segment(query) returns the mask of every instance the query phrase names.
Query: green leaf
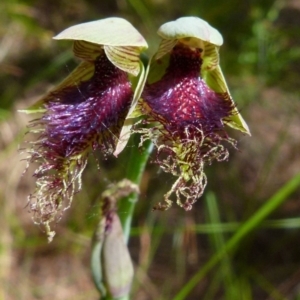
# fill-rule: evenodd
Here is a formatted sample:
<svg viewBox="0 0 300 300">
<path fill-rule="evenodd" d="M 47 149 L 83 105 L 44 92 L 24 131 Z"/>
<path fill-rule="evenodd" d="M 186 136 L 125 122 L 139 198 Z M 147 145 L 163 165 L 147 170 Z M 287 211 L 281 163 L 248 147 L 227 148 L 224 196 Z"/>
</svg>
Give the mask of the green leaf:
<svg viewBox="0 0 300 300">
<path fill-rule="evenodd" d="M 59 40 L 79 40 L 88 42 L 100 45 L 117 46 L 130 46 L 137 47 L 141 49 L 145 49 L 148 47 L 147 43 L 143 37 L 129 22 L 121 18 L 113 17 L 84 23 L 72 26 L 66 29 L 54 37 L 52 38 Z"/>
</svg>

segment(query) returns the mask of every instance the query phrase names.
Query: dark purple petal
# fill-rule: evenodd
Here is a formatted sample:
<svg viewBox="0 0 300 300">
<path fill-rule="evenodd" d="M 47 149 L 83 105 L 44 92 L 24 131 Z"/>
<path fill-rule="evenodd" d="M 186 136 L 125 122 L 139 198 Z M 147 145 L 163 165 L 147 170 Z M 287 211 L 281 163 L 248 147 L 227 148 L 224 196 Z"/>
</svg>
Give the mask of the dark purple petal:
<svg viewBox="0 0 300 300">
<path fill-rule="evenodd" d="M 95 72 L 93 77 L 89 80 L 81 83 L 77 86 L 68 87 L 60 91 L 54 92 L 50 95 L 53 100 L 46 103 L 47 111 L 40 121 L 45 127 L 45 131 L 42 136 L 47 138 L 43 143 L 43 147 L 49 147 L 59 155 L 65 157 L 69 157 L 82 152 L 87 147 L 91 145 L 95 148 L 99 148 L 103 150 L 110 150 L 114 148 L 117 139 L 130 105 L 133 93 L 126 73 L 120 70 L 110 63 L 106 56 L 102 55 L 95 61 Z"/>
<path fill-rule="evenodd" d="M 38 141 L 32 142 L 32 148 L 28 150 L 29 154 L 28 162 L 36 162 L 40 165 L 33 175 L 37 178 L 36 192 L 30 198 L 32 210 L 36 213 L 36 220 L 43 223 L 52 221 L 64 202 L 71 201 L 73 195 L 81 186 L 81 174 L 86 165 L 89 151 L 99 149 L 106 155 L 114 150 L 118 137 L 131 103 L 133 95 L 131 84 L 126 73 L 113 65 L 102 52 L 95 62 L 95 70 L 93 75 L 89 80 L 81 82 L 77 85 L 69 86 L 53 91 L 47 96 L 44 104 L 46 111 L 40 119 L 32 121 L 30 131 L 39 133 Z"/>
<path fill-rule="evenodd" d="M 159 81 L 146 85 L 143 96 L 142 110 L 145 114 L 146 123 L 152 124 L 151 128 L 136 130 L 142 134 L 142 140 L 151 139 L 157 147 L 156 161 L 163 170 L 178 177 L 171 189 L 165 196 L 166 204 L 158 204 L 157 209 L 167 209 L 172 203 L 169 198 L 172 193 L 176 194 L 177 203 L 187 210 L 191 209 L 192 205 L 202 194 L 207 182 L 203 167 L 214 160 L 221 161 L 228 158 L 228 152 L 222 143 L 226 141 L 235 146 L 235 142 L 226 135 L 222 119 L 231 116 L 234 107 L 227 94 L 217 93 L 210 89 L 200 75 L 202 61 L 200 49 L 192 49 L 182 45 L 177 45 L 170 54 L 169 65 L 164 75 Z"/>
<path fill-rule="evenodd" d="M 231 102 L 226 94 L 217 93 L 208 87 L 204 80 L 199 76 L 202 63 L 201 55 L 201 51 L 198 49 L 193 50 L 187 47 L 180 46 L 176 46 L 171 53 L 169 65 L 162 79 L 150 85 L 146 85 L 143 95 L 145 101 L 151 109 L 154 116 L 156 115 L 165 120 L 167 126 L 171 125 L 182 129 L 187 125 L 201 126 L 203 130 L 212 131 L 222 129 L 223 125 L 221 120 L 230 115 L 233 108 Z"/>
</svg>

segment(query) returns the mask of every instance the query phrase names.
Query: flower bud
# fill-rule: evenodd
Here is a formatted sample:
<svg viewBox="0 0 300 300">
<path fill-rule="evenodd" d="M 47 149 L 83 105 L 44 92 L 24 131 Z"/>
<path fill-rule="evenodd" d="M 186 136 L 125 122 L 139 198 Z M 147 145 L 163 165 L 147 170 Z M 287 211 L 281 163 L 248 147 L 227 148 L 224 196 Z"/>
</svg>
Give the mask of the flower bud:
<svg viewBox="0 0 300 300">
<path fill-rule="evenodd" d="M 117 184 L 113 185 L 102 194 L 101 200 L 101 210 L 100 221 L 94 235 L 92 247 L 91 266 L 92 274 L 95 284 L 103 297 L 109 296 L 115 298 L 122 297 L 129 294 L 134 273 L 132 261 L 124 238 L 120 220 L 116 212 L 116 202 L 118 198 L 123 197 L 133 192 L 138 192 L 138 187 L 126 179 Z"/>
</svg>

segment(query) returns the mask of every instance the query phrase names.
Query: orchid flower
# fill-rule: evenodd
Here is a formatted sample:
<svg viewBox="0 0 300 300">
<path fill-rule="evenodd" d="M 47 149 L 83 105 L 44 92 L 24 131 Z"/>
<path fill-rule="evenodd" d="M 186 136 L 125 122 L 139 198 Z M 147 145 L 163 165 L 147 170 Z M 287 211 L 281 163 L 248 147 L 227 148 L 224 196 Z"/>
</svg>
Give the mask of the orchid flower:
<svg viewBox="0 0 300 300">
<path fill-rule="evenodd" d="M 73 196 L 81 187 L 81 175 L 87 164 L 88 156 L 92 151 L 99 150 L 105 155 L 114 153 L 124 121 L 128 113 L 133 110 L 140 96 L 143 86 L 145 73 L 143 64 L 140 59 L 141 52 L 147 48 L 147 43 L 138 31 L 126 20 L 119 18 L 109 18 L 72 26 L 53 38 L 59 40 L 74 40 L 73 51 L 75 56 L 83 60 L 73 72 L 55 88 L 35 104 L 24 111 L 29 114 L 40 113 L 41 115 L 30 123 L 29 132 L 36 134 L 37 138 L 27 150 L 27 163 L 37 163 L 38 167 L 33 174 L 36 179 L 36 190 L 29 198 L 29 205 L 34 214 L 34 221 L 45 226 L 50 241 L 55 233 L 49 229 L 50 223 L 60 218 L 62 211 L 70 206 Z"/>
<path fill-rule="evenodd" d="M 141 144 L 149 138 L 157 148 L 156 161 L 164 171 L 172 174 L 178 178 L 164 198 L 165 202 L 157 205 L 154 209 L 164 210 L 169 208 L 172 204 L 171 195 L 175 194 L 177 203 L 186 210 L 190 210 L 193 204 L 202 194 L 207 183 L 207 178 L 204 172 L 205 166 L 211 164 L 214 160 L 221 161 L 228 159 L 229 153 L 225 144 L 231 145 L 236 149 L 236 141 L 227 135 L 225 124 L 246 134 L 250 134 L 248 127 L 239 112 L 230 94 L 219 64 L 219 48 L 223 42 L 223 38 L 219 32 L 205 21 L 196 17 L 184 17 L 162 25 L 157 32 L 163 38 L 160 45 L 150 64 L 150 69 L 140 103 L 137 107 L 133 117 L 144 115 L 143 127 L 138 127 L 134 130 L 142 134 Z"/>
</svg>

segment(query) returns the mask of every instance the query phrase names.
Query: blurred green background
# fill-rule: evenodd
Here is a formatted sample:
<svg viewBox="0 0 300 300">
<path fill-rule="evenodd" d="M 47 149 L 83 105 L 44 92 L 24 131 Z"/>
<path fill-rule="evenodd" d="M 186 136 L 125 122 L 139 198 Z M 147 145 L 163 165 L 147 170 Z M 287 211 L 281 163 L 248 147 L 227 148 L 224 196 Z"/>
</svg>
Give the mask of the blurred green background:
<svg viewBox="0 0 300 300">
<path fill-rule="evenodd" d="M 205 193 L 190 212 L 186 212 L 175 205 L 167 212 L 152 211 L 152 206 L 160 200 L 175 179 L 160 172 L 157 167 L 149 162 L 142 181 L 141 194 L 133 220 L 132 236 L 129 245 L 136 270 L 131 299 L 139 300 L 156 299 L 180 299 L 179 292 L 196 272 L 203 270 L 191 292 L 184 299 L 267 299 L 300 299 L 300 191 L 296 183 L 289 192 L 281 195 L 280 206 L 274 204 L 271 211 L 252 223 L 252 229 L 238 241 L 227 255 L 223 253 L 215 263 L 207 265 L 246 220 L 254 216 L 267 203 L 275 203 L 278 190 L 300 174 L 300 0 L 207 1 L 179 0 L 95 0 L 89 1 L 1 0 L 0 5 L 0 202 L 1 207 L 0 228 L 0 299 L 53 299 L 60 300 L 99 299 L 91 279 L 89 267 L 90 239 L 99 217 L 99 204 L 97 198 L 107 184 L 123 178 L 126 167 L 126 152 L 117 159 L 100 160 L 101 168 L 100 173 L 93 158 L 84 174 L 84 189 L 76 196 L 71 209 L 67 211 L 55 228 L 57 234 L 52 243 L 48 245 L 45 234 L 33 224 L 27 206 L 27 195 L 34 190 L 34 182 L 28 173 L 21 176 L 26 164 L 18 152 L 29 118 L 16 111 L 31 104 L 68 74 L 79 63 L 73 59 L 70 42 L 58 42 L 51 39 L 53 35 L 74 24 L 112 16 L 127 18 L 144 36 L 150 45 L 149 56 L 156 50 L 159 40 L 155 32 L 161 24 L 181 16 L 196 15 L 206 20 L 223 34 L 225 42 L 221 49 L 221 64 L 232 94 L 252 133 L 252 137 L 229 131 L 239 140 L 239 151 L 232 151 L 229 162 L 216 163 L 206 168 L 209 182 Z"/>
</svg>

